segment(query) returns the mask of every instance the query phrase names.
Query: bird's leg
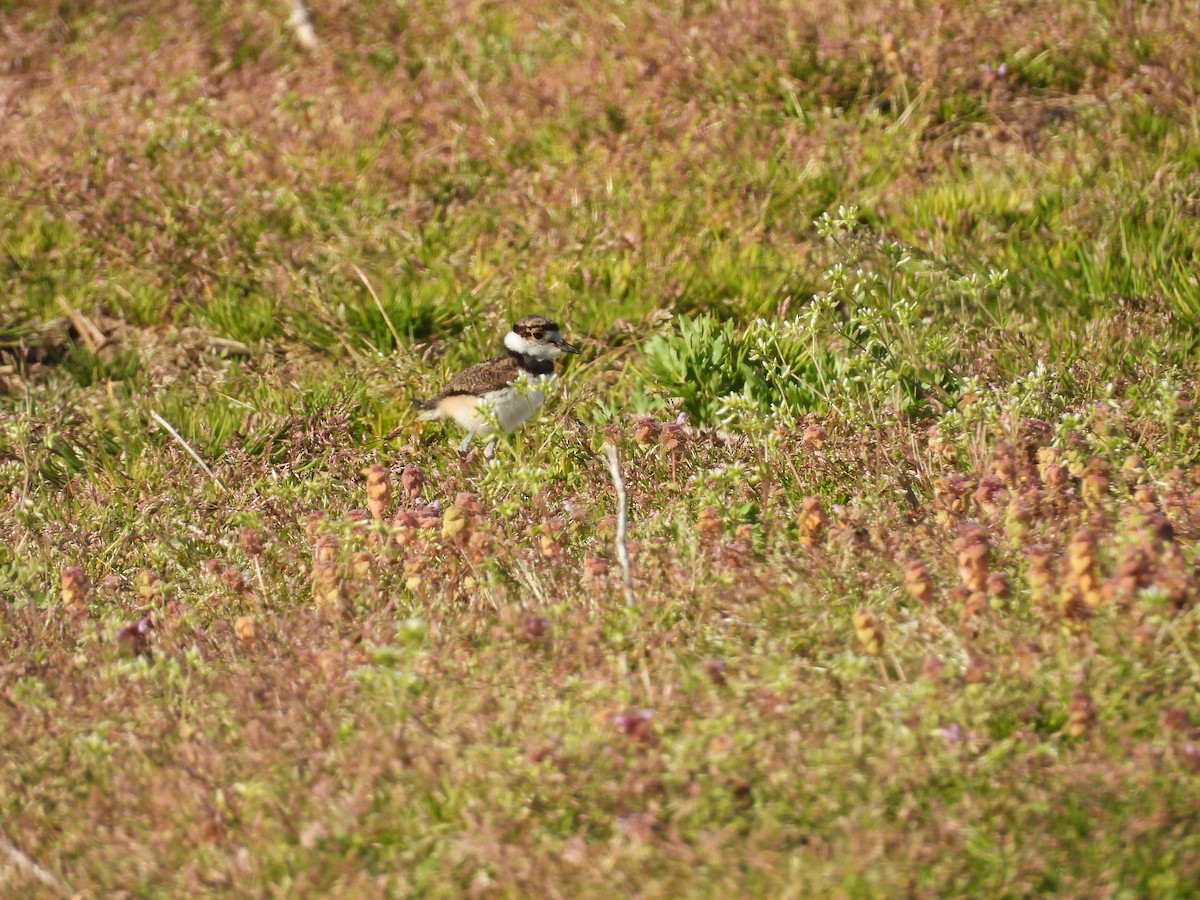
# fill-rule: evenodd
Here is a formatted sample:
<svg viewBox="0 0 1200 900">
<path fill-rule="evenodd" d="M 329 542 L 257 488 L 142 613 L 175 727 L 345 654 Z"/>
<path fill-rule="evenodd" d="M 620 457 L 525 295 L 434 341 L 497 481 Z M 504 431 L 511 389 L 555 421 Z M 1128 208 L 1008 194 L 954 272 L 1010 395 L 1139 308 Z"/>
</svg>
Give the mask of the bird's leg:
<svg viewBox="0 0 1200 900">
<path fill-rule="evenodd" d="M 467 433 L 459 447 L 459 452 L 464 454 L 469 451 L 471 442 L 476 433 L 472 430 Z"/>
<path fill-rule="evenodd" d="M 484 450 L 484 458 L 491 464 L 495 463 L 495 454 L 496 440 L 492 439 L 486 446 Z"/>
</svg>

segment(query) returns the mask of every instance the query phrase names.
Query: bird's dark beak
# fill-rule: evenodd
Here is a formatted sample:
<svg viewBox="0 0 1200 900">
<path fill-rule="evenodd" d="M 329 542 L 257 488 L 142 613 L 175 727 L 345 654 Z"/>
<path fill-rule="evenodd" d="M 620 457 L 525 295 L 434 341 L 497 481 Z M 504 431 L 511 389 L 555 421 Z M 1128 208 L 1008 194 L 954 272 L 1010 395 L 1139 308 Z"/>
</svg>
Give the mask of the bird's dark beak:
<svg viewBox="0 0 1200 900">
<path fill-rule="evenodd" d="M 566 353 L 576 354 L 581 353 L 579 349 L 564 340 L 560 339 L 553 342 L 555 346 L 556 346 Z"/>
</svg>

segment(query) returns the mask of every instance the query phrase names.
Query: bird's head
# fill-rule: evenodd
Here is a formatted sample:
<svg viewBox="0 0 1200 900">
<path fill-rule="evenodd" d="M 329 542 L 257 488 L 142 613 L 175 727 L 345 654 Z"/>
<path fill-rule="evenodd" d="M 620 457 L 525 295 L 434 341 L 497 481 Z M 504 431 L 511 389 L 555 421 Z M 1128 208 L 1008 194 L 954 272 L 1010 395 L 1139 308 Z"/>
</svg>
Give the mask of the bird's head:
<svg viewBox="0 0 1200 900">
<path fill-rule="evenodd" d="M 542 316 L 532 315 L 521 319 L 514 324 L 511 331 L 505 336 L 504 344 L 511 352 L 540 359 L 553 359 L 565 353 L 579 353 L 578 349 L 565 341 L 558 325 L 552 320 Z"/>
</svg>

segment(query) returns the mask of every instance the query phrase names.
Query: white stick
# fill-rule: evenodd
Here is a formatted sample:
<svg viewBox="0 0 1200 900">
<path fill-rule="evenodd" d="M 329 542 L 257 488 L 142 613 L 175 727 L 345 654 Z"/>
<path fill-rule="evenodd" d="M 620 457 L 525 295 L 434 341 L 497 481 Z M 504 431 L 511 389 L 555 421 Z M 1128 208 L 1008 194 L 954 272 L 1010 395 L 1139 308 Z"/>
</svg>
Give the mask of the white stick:
<svg viewBox="0 0 1200 900">
<path fill-rule="evenodd" d="M 151 417 L 174 438 L 185 451 L 190 455 L 217 486 L 223 491 L 228 491 L 211 469 L 200 456 L 164 418 L 155 411 L 151 411 Z"/>
<path fill-rule="evenodd" d="M 22 871 L 28 876 L 38 881 L 60 896 L 71 897 L 76 893 L 16 846 L 4 838 L 0 837 L 0 850 L 11 860 L 18 870 Z"/>
<path fill-rule="evenodd" d="M 291 14 L 287 23 L 294 29 L 299 44 L 306 50 L 314 50 L 319 43 L 305 0 L 291 0 Z"/>
<path fill-rule="evenodd" d="M 633 588 L 633 581 L 627 543 L 627 498 L 624 481 L 621 472 L 617 449 L 612 443 L 606 442 L 603 446 L 617 498 L 617 514 L 616 549 L 618 560 L 623 572 L 626 605 L 631 607 L 636 605 Z"/>
</svg>

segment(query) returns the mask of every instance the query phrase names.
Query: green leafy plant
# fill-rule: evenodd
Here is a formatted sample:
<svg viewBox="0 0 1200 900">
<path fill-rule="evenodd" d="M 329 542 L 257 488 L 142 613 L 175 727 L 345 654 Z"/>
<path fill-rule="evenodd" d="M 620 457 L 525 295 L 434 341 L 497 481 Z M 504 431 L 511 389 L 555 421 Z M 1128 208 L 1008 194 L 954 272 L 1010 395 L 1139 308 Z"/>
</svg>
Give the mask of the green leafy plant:
<svg viewBox="0 0 1200 900">
<path fill-rule="evenodd" d="M 695 318 L 679 317 L 676 321 L 676 333 L 653 337 L 644 348 L 648 369 L 655 380 L 681 402 L 681 406 L 695 422 L 713 422 L 720 418 L 723 410 L 746 404 L 764 411 L 781 406 L 791 409 L 813 408 L 818 399 L 809 386 L 815 373 L 807 349 L 764 323 L 760 327 L 740 331 L 733 320 L 721 322 L 710 313 Z M 797 376 L 790 386 L 783 381 L 793 375 Z"/>
<path fill-rule="evenodd" d="M 784 320 L 755 319 L 741 330 L 733 320 L 719 321 L 711 313 L 695 318 L 677 317 L 673 334 L 654 336 L 644 347 L 647 370 L 656 385 L 678 400 L 684 411 L 697 422 L 730 424 L 747 416 L 790 416 L 849 403 L 873 403 L 880 398 L 901 412 L 916 415 L 925 411 L 931 399 L 953 400 L 957 382 L 954 365 L 961 359 L 961 342 L 934 311 L 977 306 L 985 292 L 1001 290 L 1006 273 L 990 273 L 986 282 L 973 275 L 961 277 L 916 258 L 910 247 L 894 242 L 871 242 L 856 230 L 857 209 L 840 208 L 837 215 L 824 215 L 815 223 L 839 257 L 824 274 L 828 289 L 811 297 L 803 314 Z"/>
</svg>

